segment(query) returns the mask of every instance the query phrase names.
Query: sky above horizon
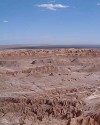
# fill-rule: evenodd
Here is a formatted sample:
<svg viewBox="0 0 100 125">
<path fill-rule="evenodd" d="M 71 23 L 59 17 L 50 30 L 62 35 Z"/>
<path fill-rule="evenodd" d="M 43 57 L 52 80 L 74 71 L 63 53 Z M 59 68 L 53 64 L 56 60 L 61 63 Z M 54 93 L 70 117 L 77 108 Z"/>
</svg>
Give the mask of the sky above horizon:
<svg viewBox="0 0 100 125">
<path fill-rule="evenodd" d="M 91 45 L 91 44 L 100 45 L 100 0 L 0 0 L 0 45 L 3 44 L 40 44 L 38 45 L 46 44 L 46 45 L 51 44 L 55 44 L 78 45 L 76 44 L 82 45 L 86 44 Z"/>
</svg>

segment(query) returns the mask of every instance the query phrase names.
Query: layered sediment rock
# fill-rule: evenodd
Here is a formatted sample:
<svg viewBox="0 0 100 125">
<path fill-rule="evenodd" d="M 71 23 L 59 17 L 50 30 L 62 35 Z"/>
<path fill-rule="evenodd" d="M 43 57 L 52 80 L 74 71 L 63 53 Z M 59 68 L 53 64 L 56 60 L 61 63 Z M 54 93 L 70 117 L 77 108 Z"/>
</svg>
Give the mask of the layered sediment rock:
<svg viewBox="0 0 100 125">
<path fill-rule="evenodd" d="M 57 49 L 47 50 L 8 50 L 0 51 L 0 125 L 59 125 L 100 125 L 100 66 L 100 50 L 96 49 Z"/>
</svg>

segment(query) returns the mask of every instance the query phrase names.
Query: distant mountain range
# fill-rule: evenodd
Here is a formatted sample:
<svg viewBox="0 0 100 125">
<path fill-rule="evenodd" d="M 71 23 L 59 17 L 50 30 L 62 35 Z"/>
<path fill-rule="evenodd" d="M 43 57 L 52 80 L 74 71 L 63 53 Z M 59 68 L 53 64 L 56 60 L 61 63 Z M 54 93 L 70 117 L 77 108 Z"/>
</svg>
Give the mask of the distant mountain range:
<svg viewBox="0 0 100 125">
<path fill-rule="evenodd" d="M 65 48 L 80 48 L 78 49 L 85 48 L 98 48 L 99 50 L 100 46 L 100 45 L 0 45 L 0 50 L 9 49 L 52 49 Z"/>
</svg>

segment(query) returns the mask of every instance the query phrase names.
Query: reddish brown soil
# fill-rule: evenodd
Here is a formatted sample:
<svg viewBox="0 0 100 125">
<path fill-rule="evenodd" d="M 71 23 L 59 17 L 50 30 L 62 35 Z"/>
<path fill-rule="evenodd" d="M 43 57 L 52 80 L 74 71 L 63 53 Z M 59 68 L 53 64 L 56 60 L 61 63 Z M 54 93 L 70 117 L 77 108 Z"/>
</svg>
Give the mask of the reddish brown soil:
<svg viewBox="0 0 100 125">
<path fill-rule="evenodd" d="M 0 51 L 0 125 L 100 125 L 100 50 L 94 49 L 56 49 L 54 50 L 8 50 Z"/>
</svg>

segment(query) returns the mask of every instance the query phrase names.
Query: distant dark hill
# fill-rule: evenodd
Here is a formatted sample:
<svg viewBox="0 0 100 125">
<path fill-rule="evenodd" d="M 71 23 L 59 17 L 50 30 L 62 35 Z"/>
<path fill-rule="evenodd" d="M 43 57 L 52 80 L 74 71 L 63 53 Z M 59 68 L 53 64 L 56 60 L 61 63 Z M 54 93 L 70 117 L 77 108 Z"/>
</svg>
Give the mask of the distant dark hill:
<svg viewBox="0 0 100 125">
<path fill-rule="evenodd" d="M 78 49 L 85 48 L 98 48 L 99 50 L 100 46 L 100 45 L 0 45 L 0 50 L 9 49 L 56 49 L 60 48 L 58 49 L 63 48 L 80 48 Z"/>
</svg>

